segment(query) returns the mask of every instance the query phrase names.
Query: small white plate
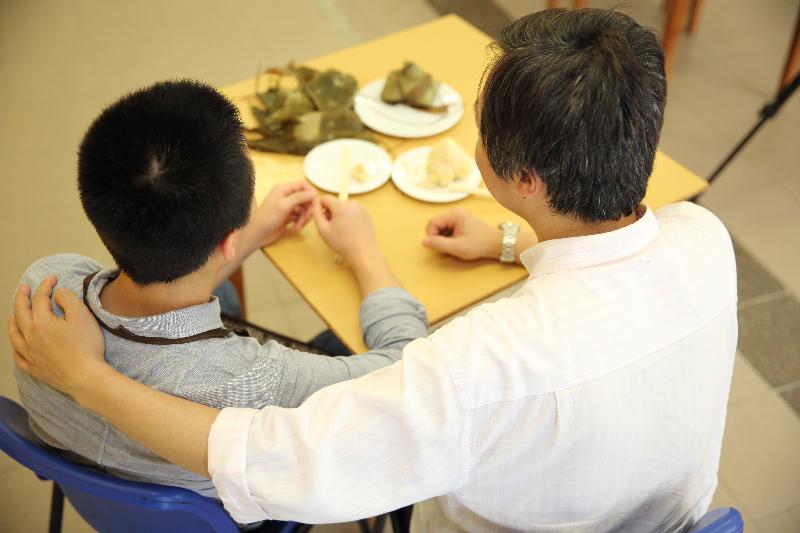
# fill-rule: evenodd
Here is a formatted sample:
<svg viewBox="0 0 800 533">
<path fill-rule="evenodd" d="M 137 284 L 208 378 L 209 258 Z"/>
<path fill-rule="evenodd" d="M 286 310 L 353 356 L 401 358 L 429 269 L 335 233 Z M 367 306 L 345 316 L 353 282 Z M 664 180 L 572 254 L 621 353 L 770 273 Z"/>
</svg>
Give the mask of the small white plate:
<svg viewBox="0 0 800 533">
<path fill-rule="evenodd" d="M 430 145 L 409 150 L 397 157 L 394 163 L 392 173 L 392 180 L 399 189 L 407 195 L 422 201 L 434 203 L 445 203 L 457 201 L 467 197 L 470 193 L 464 192 L 452 191 L 447 188 L 428 188 L 421 185 L 426 179 L 427 173 L 426 166 L 431 149 Z M 473 161 L 473 170 L 467 178 L 453 182 L 471 188 L 480 186 L 482 179 L 477 165 Z"/>
<path fill-rule="evenodd" d="M 435 135 L 448 130 L 457 124 L 464 114 L 464 103 L 460 95 L 450 86 L 441 82 L 433 106 L 447 106 L 447 110 L 439 113 L 423 111 L 404 104 L 388 104 L 382 101 L 380 96 L 386 80 L 382 78 L 371 82 L 360 89 L 355 97 L 354 110 L 364 124 L 377 132 L 392 136 L 404 138 L 419 138 Z"/>
<path fill-rule="evenodd" d="M 369 179 L 363 182 L 351 177 L 348 186 L 348 194 L 359 194 L 368 192 L 378 188 L 388 181 L 392 168 L 392 160 L 387 152 L 374 143 L 358 139 L 339 139 L 323 143 L 315 147 L 304 158 L 304 173 L 312 184 L 325 191 L 338 194 L 341 182 L 342 163 L 345 147 L 349 148 L 349 164 L 351 168 L 359 164 L 363 165 Z"/>
</svg>

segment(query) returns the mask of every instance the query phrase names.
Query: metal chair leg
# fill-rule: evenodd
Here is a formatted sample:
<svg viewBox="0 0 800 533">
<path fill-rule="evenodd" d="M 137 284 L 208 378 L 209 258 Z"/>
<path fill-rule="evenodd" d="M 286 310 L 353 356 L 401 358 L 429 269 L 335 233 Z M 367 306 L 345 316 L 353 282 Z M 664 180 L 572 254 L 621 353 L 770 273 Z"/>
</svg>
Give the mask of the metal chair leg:
<svg viewBox="0 0 800 533">
<path fill-rule="evenodd" d="M 49 527 L 49 533 L 61 533 L 62 527 L 63 507 L 64 495 L 57 483 L 53 482 L 53 486 L 51 500 L 50 518 Z"/>
<path fill-rule="evenodd" d="M 408 505 L 407 507 L 401 508 L 391 512 L 389 515 L 393 530 L 394 533 L 408 533 L 410 529 L 410 520 L 413 507 Z"/>
<path fill-rule="evenodd" d="M 384 531 L 387 515 L 383 514 L 376 517 L 375 522 L 372 528 L 372 533 L 381 533 Z"/>
</svg>

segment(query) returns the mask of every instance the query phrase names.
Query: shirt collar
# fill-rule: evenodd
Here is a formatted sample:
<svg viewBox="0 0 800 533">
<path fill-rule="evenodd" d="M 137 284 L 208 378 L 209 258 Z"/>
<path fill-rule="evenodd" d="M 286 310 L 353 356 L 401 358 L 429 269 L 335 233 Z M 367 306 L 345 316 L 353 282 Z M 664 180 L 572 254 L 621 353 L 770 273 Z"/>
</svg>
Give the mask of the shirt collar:
<svg viewBox="0 0 800 533">
<path fill-rule="evenodd" d="M 88 287 L 86 296 L 88 305 L 99 319 L 112 328 L 122 326 L 133 334 L 149 337 L 161 337 L 171 339 L 178 339 L 202 333 L 223 326 L 218 298 L 214 295 L 208 303 L 196 305 L 171 311 L 157 315 L 133 318 L 123 317 L 112 314 L 105 310 L 100 302 L 99 295 L 103 287 L 119 274 L 114 268 L 104 268 L 94 277 Z"/>
<path fill-rule="evenodd" d="M 520 258 L 531 278 L 555 272 L 574 270 L 607 263 L 633 255 L 643 249 L 654 240 L 660 230 L 660 226 L 651 209 L 643 205 L 644 213 L 636 222 L 617 230 L 599 234 L 550 240 L 539 243 L 521 253 Z"/>
</svg>

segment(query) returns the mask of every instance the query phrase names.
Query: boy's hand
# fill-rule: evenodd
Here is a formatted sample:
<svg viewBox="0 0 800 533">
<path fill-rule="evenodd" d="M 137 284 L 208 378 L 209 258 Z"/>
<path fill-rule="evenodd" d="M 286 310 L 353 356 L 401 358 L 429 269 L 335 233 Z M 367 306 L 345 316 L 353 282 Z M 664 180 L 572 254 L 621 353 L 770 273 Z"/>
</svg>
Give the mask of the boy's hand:
<svg viewBox="0 0 800 533">
<path fill-rule="evenodd" d="M 350 266 L 369 257 L 380 253 L 371 217 L 363 205 L 356 201 L 340 201 L 331 196 L 322 196 L 314 200 L 312 212 L 315 224 L 321 237 L 331 249 L 343 258 Z"/>
<path fill-rule="evenodd" d="M 426 236 L 423 241 L 424 246 L 465 260 L 485 258 L 497 259 L 500 253 L 502 234 L 500 229 L 489 226 L 461 208 L 454 208 L 431 219 L 428 223 L 426 229 Z"/>
<path fill-rule="evenodd" d="M 277 241 L 288 232 L 295 233 L 301 230 L 310 220 L 312 216 L 311 209 L 312 202 L 317 195 L 316 191 L 309 183 L 302 181 L 287 183 L 275 185 L 258 208 L 255 217 L 256 230 L 260 238 L 260 247 L 264 247 Z"/>
<path fill-rule="evenodd" d="M 25 285 L 20 286 L 15 299 L 15 312 L 8 320 L 8 335 L 12 346 L 14 361 L 18 368 L 50 386 L 75 397 L 92 386 L 104 371 L 110 370 L 104 360 L 104 341 L 102 333 L 92 314 L 71 291 L 60 289 L 55 291 L 54 300 L 64 311 L 64 318 L 57 317 L 52 311 L 50 297 L 57 280 L 55 276 L 48 276 L 40 285 L 31 299 L 30 288 Z"/>
</svg>

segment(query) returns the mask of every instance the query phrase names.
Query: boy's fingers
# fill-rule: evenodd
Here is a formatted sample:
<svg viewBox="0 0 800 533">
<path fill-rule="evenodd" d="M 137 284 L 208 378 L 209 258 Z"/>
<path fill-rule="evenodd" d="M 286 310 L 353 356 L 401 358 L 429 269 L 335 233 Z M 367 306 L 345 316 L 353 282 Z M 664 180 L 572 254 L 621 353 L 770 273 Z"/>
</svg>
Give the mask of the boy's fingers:
<svg viewBox="0 0 800 533">
<path fill-rule="evenodd" d="M 30 288 L 23 283 L 18 290 L 15 297 L 15 308 L 14 313 L 15 321 L 22 333 L 26 335 L 29 334 L 32 324 L 32 318 L 30 298 Z"/>
<path fill-rule="evenodd" d="M 51 302 L 51 294 L 58 281 L 55 275 L 50 275 L 41 282 L 34 293 L 31 302 L 31 309 L 33 317 L 37 321 L 46 319 L 54 316 L 52 311 Z"/>
<path fill-rule="evenodd" d="M 289 209 L 302 204 L 308 203 L 312 201 L 316 195 L 316 191 L 312 190 L 307 190 L 303 189 L 289 194 L 286 198 L 289 202 Z"/>
<path fill-rule="evenodd" d="M 330 224 L 330 223 L 325 214 L 322 206 L 321 199 L 315 199 L 311 207 L 311 211 L 314 222 L 317 227 L 319 231 L 327 230 Z"/>
<path fill-rule="evenodd" d="M 299 231 L 306 226 L 311 219 L 313 215 L 312 208 L 314 207 L 308 206 L 301 211 L 297 219 L 292 226 L 292 231 Z"/>
<path fill-rule="evenodd" d="M 332 196 L 327 195 L 319 197 L 320 204 L 325 208 L 332 212 L 339 206 L 343 203 L 338 200 L 338 199 Z"/>
</svg>

